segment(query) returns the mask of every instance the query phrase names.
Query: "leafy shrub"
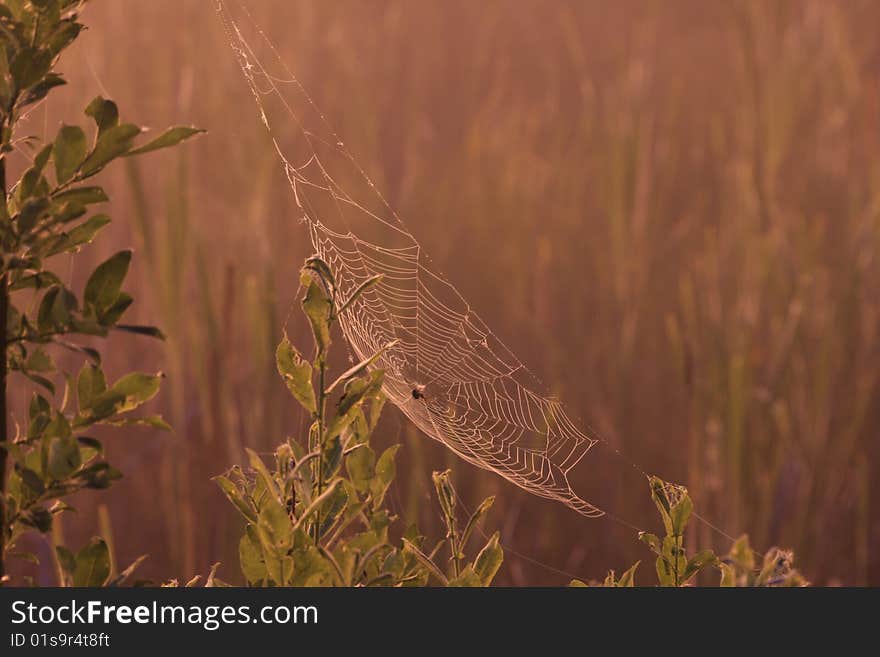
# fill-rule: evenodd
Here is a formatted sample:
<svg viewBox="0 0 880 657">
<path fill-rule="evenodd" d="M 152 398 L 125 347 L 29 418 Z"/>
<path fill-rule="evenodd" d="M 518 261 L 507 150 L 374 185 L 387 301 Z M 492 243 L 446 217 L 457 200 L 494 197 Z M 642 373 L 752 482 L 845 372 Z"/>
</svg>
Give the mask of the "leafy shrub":
<svg viewBox="0 0 880 657">
<path fill-rule="evenodd" d="M 718 566 L 722 573 L 721 586 L 734 587 L 787 587 L 808 586 L 808 581 L 793 567 L 794 557 L 793 552 L 775 547 L 770 548 L 763 556 L 760 568 L 756 567 L 756 553 L 750 546 L 748 536 L 744 535 L 735 541 L 727 555 L 719 559 Z"/>
<path fill-rule="evenodd" d="M 485 500 L 461 528 L 458 523 L 459 507 L 449 471 L 434 474 L 434 482 L 448 534 L 429 548 L 426 539 L 411 525 L 397 542 L 390 536 L 395 517 L 385 506 L 386 495 L 395 475 L 396 444 L 377 454 L 369 444 L 385 401 L 381 391 L 383 371 L 369 369 L 378 354 L 350 368 L 328 384 L 326 363 L 333 323 L 354 299 L 336 300 L 334 278 L 327 264 L 312 256 L 302 270 L 301 283 L 306 291 L 301 304 L 312 330 L 316 351 L 311 363 L 284 337 L 276 352 L 277 369 L 294 398 L 313 419 L 305 442 L 289 439 L 275 450 L 271 471 L 257 453 L 248 449 L 249 469 L 237 467 L 214 479 L 247 522 L 239 551 L 241 571 L 249 584 L 263 586 L 422 586 L 432 583 L 451 586 L 489 586 L 504 559 L 496 532 L 469 564 L 464 551 L 477 525 L 492 505 L 492 497 Z M 378 278 L 368 281 L 355 296 L 377 282 Z M 447 565 L 438 561 L 445 551 L 449 556 Z"/>
<path fill-rule="evenodd" d="M 101 354 L 87 339 L 106 337 L 113 329 L 162 339 L 158 328 L 121 323 L 134 299 L 122 289 L 131 261 L 132 251 L 120 251 L 98 266 L 79 293 L 68 288 L 52 268 L 57 255 L 78 253 L 112 220 L 104 213 L 93 213 L 93 207 L 108 201 L 107 193 L 91 179 L 118 158 L 136 156 L 174 145 L 202 131 L 189 127 L 173 127 L 143 145 L 135 145 L 142 128 L 120 121 L 117 105 L 97 96 L 84 111 L 94 124 L 91 139 L 82 127 L 63 124 L 50 142 L 16 133 L 24 114 L 66 80 L 54 69 L 60 55 L 77 37 L 84 26 L 77 20 L 82 0 L 8 0 L 0 5 L 0 186 L 4 197 L 0 207 L 0 328 L 0 458 L 0 578 L 5 574 L 5 557 L 12 555 L 35 561 L 35 555 L 12 551 L 19 537 L 28 531 L 49 532 L 55 515 L 73 508 L 63 500 L 80 489 L 105 489 L 122 475 L 103 458 L 102 444 L 87 434 L 94 426 L 144 424 L 167 428 L 160 416 L 134 417 L 131 413 L 158 393 L 161 374 L 133 372 L 108 383 L 101 367 Z M 58 547 L 59 583 L 98 585 L 110 581 L 108 548 L 101 539 L 95 539 L 76 554 Z M 19 375 L 34 389 L 26 424 L 8 435 L 7 375 Z M 83 355 L 86 361 L 77 375 L 57 370 L 51 352 L 57 348 Z M 14 149 L 25 153 L 31 161 L 15 184 L 7 186 L 7 162 Z M 63 376 L 63 393 L 58 401 L 56 383 Z M 7 478 L 7 460 L 13 464 Z"/>
<path fill-rule="evenodd" d="M 807 582 L 793 566 L 794 556 L 792 552 L 773 547 L 764 554 L 761 568 L 756 568 L 755 553 L 750 547 L 748 537 L 744 535 L 737 539 L 726 556 L 718 558 L 712 550 L 703 550 L 689 558 L 684 545 L 684 533 L 693 512 L 693 503 L 685 487 L 665 482 L 657 477 L 651 477 L 649 481 L 652 497 L 663 521 L 665 535 L 662 539 L 652 533 L 640 532 L 639 540 L 646 544 L 656 556 L 655 565 L 659 586 L 684 587 L 702 571 L 710 567 L 716 568 L 721 572 L 720 587 L 806 586 Z M 618 579 L 611 570 L 601 586 L 609 587 L 635 587 L 635 573 L 641 562 L 637 562 Z M 581 580 L 572 580 L 571 586 L 587 586 Z"/>
</svg>

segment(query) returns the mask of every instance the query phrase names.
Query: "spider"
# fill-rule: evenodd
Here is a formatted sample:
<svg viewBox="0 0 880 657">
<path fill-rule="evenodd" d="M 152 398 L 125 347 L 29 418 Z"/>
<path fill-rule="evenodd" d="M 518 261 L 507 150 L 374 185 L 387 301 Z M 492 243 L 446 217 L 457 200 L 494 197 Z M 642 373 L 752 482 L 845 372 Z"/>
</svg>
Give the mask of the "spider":
<svg viewBox="0 0 880 657">
<path fill-rule="evenodd" d="M 413 387 L 411 392 L 413 399 L 418 400 L 425 398 L 425 385 L 418 384 Z"/>
</svg>

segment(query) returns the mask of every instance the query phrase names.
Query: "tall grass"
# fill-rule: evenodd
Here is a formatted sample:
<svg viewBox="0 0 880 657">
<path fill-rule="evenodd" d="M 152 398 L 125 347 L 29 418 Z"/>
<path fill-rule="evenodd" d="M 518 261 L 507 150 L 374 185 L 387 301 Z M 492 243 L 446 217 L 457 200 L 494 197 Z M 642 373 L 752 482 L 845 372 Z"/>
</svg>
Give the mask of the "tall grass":
<svg viewBox="0 0 880 657">
<path fill-rule="evenodd" d="M 878 468 L 880 333 L 880 150 L 877 25 L 880 8 L 869 2 L 496 2 L 302 2 L 248 3 L 351 149 L 388 195 L 438 265 L 552 390 L 630 457 L 652 472 L 687 483 L 700 513 L 731 534 L 747 531 L 761 550 L 776 542 L 794 547 L 804 572 L 815 582 L 879 582 Z M 155 155 L 115 180 L 120 211 L 130 212 L 135 231 L 117 234 L 119 244 L 139 244 L 140 313 L 158 312 L 170 339 L 159 356 L 169 377 L 162 403 L 177 433 L 112 446 L 130 478 L 110 510 L 120 563 L 150 550 L 146 571 L 183 576 L 236 556 L 235 535 L 209 477 L 243 458 L 243 447 L 269 451 L 299 419 L 274 375 L 272 353 L 296 292 L 296 268 L 310 249 L 290 195 L 212 12 L 201 0 L 154 0 L 149 3 L 99 3 L 88 9 L 94 27 L 64 65 L 83 97 L 61 94 L 34 123 L 65 117 L 103 84 L 115 99 L 160 123 L 191 120 L 212 134 L 183 153 Z M 489 475 L 456 463 L 457 487 L 465 501 L 495 494 L 501 532 L 516 550 L 588 578 L 640 558 L 626 530 L 608 521 L 590 521 L 515 490 Z M 434 533 L 429 472 L 453 458 L 388 412 L 388 443 L 404 440 L 398 483 L 390 495 L 396 511 Z M 510 554 L 507 583 L 556 582 L 557 576 Z M 589 454 L 577 479 L 613 488 L 620 473 L 592 470 Z M 617 507 L 629 514 L 645 491 L 641 483 L 616 494 Z M 144 208 L 145 179 L 167 189 L 164 207 Z M 691 542 L 709 548 L 715 532 L 696 522 Z M 128 366 L 140 355 L 118 350 L 107 359 Z M 296 317 L 288 327 L 292 341 L 306 334 Z"/>
</svg>

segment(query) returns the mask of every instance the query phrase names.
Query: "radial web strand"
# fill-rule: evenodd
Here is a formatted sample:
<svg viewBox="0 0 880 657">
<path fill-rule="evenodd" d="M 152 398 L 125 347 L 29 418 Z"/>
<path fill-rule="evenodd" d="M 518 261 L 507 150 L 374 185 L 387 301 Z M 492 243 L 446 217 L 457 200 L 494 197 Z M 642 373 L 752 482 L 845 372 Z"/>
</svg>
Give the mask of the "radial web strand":
<svg viewBox="0 0 880 657">
<path fill-rule="evenodd" d="M 433 269 L 422 248 L 328 124 L 314 102 L 243 7 L 231 14 L 226 0 L 219 0 L 218 9 L 233 51 L 252 92 L 308 227 L 314 250 L 334 271 L 339 300 L 347 300 L 362 283 L 378 274 L 384 275 L 338 318 L 345 339 L 358 359 L 367 358 L 395 339 L 396 346 L 384 352 L 374 365 L 385 370 L 384 393 L 422 432 L 444 444 L 464 460 L 495 473 L 535 495 L 561 502 L 590 518 L 603 515 L 603 511 L 575 494 L 567 474 L 597 442 L 571 420 L 559 401 L 536 393 L 537 380 L 481 319 L 451 283 Z"/>
</svg>

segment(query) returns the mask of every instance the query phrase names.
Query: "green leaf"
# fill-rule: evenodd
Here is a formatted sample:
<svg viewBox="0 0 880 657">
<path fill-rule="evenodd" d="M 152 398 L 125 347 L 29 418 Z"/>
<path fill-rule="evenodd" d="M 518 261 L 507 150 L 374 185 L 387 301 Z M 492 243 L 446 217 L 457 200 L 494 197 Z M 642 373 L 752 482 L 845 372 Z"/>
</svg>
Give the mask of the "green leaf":
<svg viewBox="0 0 880 657">
<path fill-rule="evenodd" d="M 82 129 L 76 126 L 63 125 L 59 131 L 54 144 L 54 158 L 57 182 L 62 185 L 71 179 L 85 159 L 88 149 L 86 136 Z"/>
<path fill-rule="evenodd" d="M 44 434 L 44 438 L 56 436 L 71 436 L 71 429 L 70 424 L 66 416 L 59 412 L 55 412 L 51 422 Z"/>
<path fill-rule="evenodd" d="M 5 328 L 8 338 L 17 337 L 21 335 L 22 331 L 22 316 L 15 306 L 10 304 Z"/>
<path fill-rule="evenodd" d="M 374 507 L 382 504 L 385 495 L 396 474 L 396 470 L 395 457 L 400 445 L 394 445 L 387 448 L 382 454 L 376 463 L 375 468 L 375 476 L 370 484 L 370 490 L 373 500 Z"/>
<path fill-rule="evenodd" d="M 472 566 L 468 565 L 458 576 L 448 582 L 448 587 L 480 587 L 485 586 L 482 579 Z"/>
<path fill-rule="evenodd" d="M 199 129 L 192 127 L 178 126 L 167 129 L 162 135 L 146 144 L 127 153 L 126 157 L 141 155 L 156 150 L 174 146 L 198 134 L 206 132 L 205 130 Z"/>
<path fill-rule="evenodd" d="M 263 543 L 275 549 L 286 550 L 293 546 L 293 526 L 287 512 L 278 500 L 273 496 L 266 496 L 263 500 L 258 516 L 257 529 Z"/>
<path fill-rule="evenodd" d="M 761 570 L 757 576 L 755 583 L 758 586 L 772 586 L 771 580 L 778 578 L 781 574 L 790 569 L 789 556 L 785 551 L 775 547 L 772 547 L 765 553 Z"/>
<path fill-rule="evenodd" d="M 94 175 L 106 166 L 110 161 L 127 153 L 132 147 L 134 139 L 142 131 L 138 126 L 131 124 L 121 124 L 109 128 L 100 133 L 95 147 L 82 164 L 80 168 L 82 179 Z"/>
<path fill-rule="evenodd" d="M 16 86 L 19 90 L 24 90 L 36 84 L 49 72 L 52 60 L 52 54 L 48 51 L 31 47 L 25 47 L 18 51 L 10 63 L 10 71 Z"/>
<path fill-rule="evenodd" d="M 637 569 L 641 562 L 637 560 L 637 562 L 621 575 L 619 579 L 616 584 L 617 587 L 634 587 L 634 575 Z"/>
<path fill-rule="evenodd" d="M 107 583 L 107 586 L 114 587 L 118 587 L 125 583 L 137 569 L 149 556 L 145 554 L 140 556 L 126 568 L 117 576 Z"/>
<path fill-rule="evenodd" d="M 63 481 L 82 464 L 78 441 L 68 434 L 50 439 L 48 448 L 47 465 L 47 473 L 52 480 Z"/>
<path fill-rule="evenodd" d="M 688 561 L 681 579 L 682 583 L 686 582 L 702 570 L 708 566 L 714 565 L 719 561 L 712 550 L 703 550 L 697 554 Z"/>
<path fill-rule="evenodd" d="M 655 534 L 646 532 L 640 532 L 638 537 L 640 541 L 646 544 L 654 553 L 659 555 L 662 554 L 662 542 Z"/>
<path fill-rule="evenodd" d="M 339 436 L 332 436 L 324 442 L 322 458 L 324 477 L 328 479 L 332 478 L 336 473 L 341 465 L 343 452 L 342 446 L 342 442 Z"/>
<path fill-rule="evenodd" d="M 41 495 L 45 490 L 45 486 L 40 476 L 30 468 L 22 467 L 16 464 L 15 471 L 18 476 L 24 485 L 36 494 Z"/>
<path fill-rule="evenodd" d="M 72 342 L 69 342 L 59 335 L 45 335 L 41 337 L 45 340 L 50 340 L 57 345 L 75 353 L 84 355 L 96 365 L 101 365 L 101 353 L 96 349 Z M 74 321 L 73 325 L 68 332 L 75 332 L 86 333 L 78 321 Z M 74 381 L 66 370 L 61 372 L 64 376 L 66 384 L 70 384 Z M 67 390 L 65 390 L 62 408 L 66 408 L 67 400 Z"/>
<path fill-rule="evenodd" d="M 590 586 L 581 580 L 577 579 L 572 579 L 569 584 L 569 588 L 585 588 Z"/>
<path fill-rule="evenodd" d="M 56 4 L 58 0 L 30 0 L 31 4 L 40 11 L 43 12 L 52 5 Z"/>
<path fill-rule="evenodd" d="M 7 56 L 6 47 L 0 48 L 0 106 L 7 107 L 10 101 L 11 92 L 9 76 L 9 64 Z M 8 12 L 8 8 L 0 4 L 0 16 L 4 16 L 4 12 Z M 11 19 L 11 16 L 6 17 Z"/>
<path fill-rule="evenodd" d="M 80 412 L 91 407 L 93 401 L 106 391 L 107 387 L 104 375 L 100 367 L 90 364 L 85 364 L 78 375 L 77 384 L 77 395 Z"/>
<path fill-rule="evenodd" d="M 48 288 L 54 285 L 62 285 L 62 281 L 53 272 L 47 271 L 41 271 L 31 275 L 22 276 L 19 278 L 15 278 L 13 283 L 9 287 L 10 291 L 14 291 L 24 289 L 33 289 L 38 290 Z"/>
<path fill-rule="evenodd" d="M 656 561 L 656 567 L 659 583 L 663 586 L 674 586 L 675 582 L 674 572 L 670 564 L 665 557 L 659 556 Z"/>
<path fill-rule="evenodd" d="M 39 220 L 43 218 L 50 206 L 49 200 L 44 197 L 28 199 L 19 212 L 17 223 L 19 232 L 23 234 L 31 230 L 36 225 Z"/>
<path fill-rule="evenodd" d="M 693 504 L 689 495 L 685 494 L 671 509 L 670 517 L 672 522 L 673 532 L 677 535 L 683 535 L 688 521 L 693 510 Z"/>
<path fill-rule="evenodd" d="M 331 298 L 335 297 L 336 289 L 336 283 L 335 278 L 330 268 L 323 259 L 316 255 L 313 255 L 306 259 L 302 272 L 306 273 L 310 271 L 314 273 L 328 292 Z"/>
<path fill-rule="evenodd" d="M 503 550 L 499 543 L 499 532 L 496 531 L 478 555 L 474 563 L 474 570 L 479 577 L 483 586 L 489 586 L 497 573 L 503 561 Z"/>
<path fill-rule="evenodd" d="M 136 372 L 125 375 L 115 382 L 108 392 L 126 397 L 126 406 L 132 408 L 149 400 L 157 394 L 163 375 L 159 374 L 154 375 Z"/>
<path fill-rule="evenodd" d="M 128 294 L 124 292 L 120 292 L 115 302 L 111 305 L 98 313 L 98 321 L 101 326 L 108 327 L 113 327 L 133 302 L 133 298 Z"/>
<path fill-rule="evenodd" d="M 51 422 L 50 411 L 46 410 L 45 412 L 40 412 L 36 415 L 31 415 L 31 421 L 28 427 L 27 434 L 27 440 L 34 440 L 40 437 Z M 43 397 L 35 393 L 35 397 Z M 33 401 L 31 407 L 33 410 Z"/>
<path fill-rule="evenodd" d="M 75 203 L 83 205 L 88 205 L 110 201 L 102 187 L 94 186 L 83 186 L 66 190 L 53 196 L 53 200 L 57 203 L 61 204 L 66 203 Z M 56 167 L 58 166 L 57 153 L 56 154 Z"/>
<path fill-rule="evenodd" d="M 220 562 L 215 562 L 211 567 L 208 575 L 206 579 L 205 588 L 217 587 L 229 587 L 230 585 L 216 577 L 216 573 L 221 564 Z"/>
<path fill-rule="evenodd" d="M 336 581 L 334 570 L 329 561 L 313 545 L 296 551 L 293 556 L 293 570 L 294 576 L 290 582 L 291 586 L 299 587 L 312 586 L 330 586 Z"/>
<path fill-rule="evenodd" d="M 374 396 L 371 402 L 370 406 L 368 426 L 368 431 L 370 432 L 374 431 L 381 416 L 381 412 L 386 400 L 385 396 L 381 393 Z"/>
<path fill-rule="evenodd" d="M 246 448 L 246 452 L 248 456 L 250 465 L 262 481 L 267 491 L 269 491 L 274 498 L 278 499 L 281 495 L 277 484 L 271 473 L 269 472 L 260 456 L 253 450 Z"/>
<path fill-rule="evenodd" d="M 450 480 L 451 473 L 450 469 L 442 472 L 436 472 L 432 473 L 432 478 L 438 498 L 444 517 L 448 519 L 455 517 L 456 498 L 455 491 Z"/>
<path fill-rule="evenodd" d="M 315 513 L 324 506 L 327 500 L 334 496 L 337 488 L 342 482 L 341 478 L 328 483 L 326 489 L 318 497 L 314 499 L 308 507 L 304 510 L 296 521 L 295 528 L 303 527 L 305 522 Z"/>
<path fill-rule="evenodd" d="M 754 554 L 749 543 L 748 535 L 742 534 L 734 543 L 729 552 L 729 558 L 742 568 L 748 570 L 753 570 L 756 568 Z"/>
<path fill-rule="evenodd" d="M 341 485 L 334 488 L 335 492 L 324 502 L 321 508 L 320 513 L 321 524 L 319 530 L 319 535 L 326 535 L 333 527 L 339 519 L 348 505 L 349 499 L 349 495 L 345 486 Z"/>
<path fill-rule="evenodd" d="M 252 506 L 245 498 L 241 490 L 228 478 L 224 476 L 216 476 L 211 479 L 218 485 L 229 500 L 250 523 L 257 523 L 257 516 Z"/>
<path fill-rule="evenodd" d="M 135 409 L 156 395 L 161 383 L 162 374 L 151 375 L 144 373 L 131 373 L 122 377 L 103 393 L 92 399 L 88 407 L 82 410 L 76 422 L 77 426 L 81 426 L 104 420 L 118 414 L 125 413 Z"/>
<path fill-rule="evenodd" d="M 77 37 L 83 28 L 85 27 L 74 19 L 69 19 L 60 21 L 58 28 L 54 30 L 46 41 L 46 45 L 49 51 L 55 56 L 70 45 Z M 50 6 L 57 6 L 57 0 L 49 0 L 45 3 Z M 54 21 L 48 23 L 52 25 Z"/>
<path fill-rule="evenodd" d="M 91 275 L 85 287 L 84 302 L 100 311 L 110 307 L 119 298 L 122 284 L 127 274 L 132 254 L 131 250 L 125 250 L 117 253 L 98 266 Z"/>
<path fill-rule="evenodd" d="M 52 89 L 61 86 L 68 84 L 60 75 L 50 72 L 43 77 L 39 82 L 29 88 L 16 105 L 20 108 L 37 102 L 45 98 Z"/>
<path fill-rule="evenodd" d="M 34 372 L 50 372 L 54 371 L 54 365 L 52 360 L 48 353 L 40 347 L 36 347 L 30 354 L 25 364 L 25 369 Z"/>
<path fill-rule="evenodd" d="M 366 377 L 353 379 L 345 385 L 345 391 L 338 404 L 335 415 L 328 421 L 327 436 L 333 436 L 338 435 L 356 419 L 360 404 L 364 401 L 380 394 L 384 375 L 383 370 L 375 370 Z"/>
<path fill-rule="evenodd" d="M 91 243 L 95 236 L 100 230 L 111 222 L 110 218 L 106 215 L 101 214 L 90 218 L 66 234 L 60 236 L 56 243 L 54 243 L 46 255 L 50 256 L 67 251 L 72 250 L 87 243 Z"/>
<path fill-rule="evenodd" d="M 42 300 L 37 315 L 37 325 L 41 333 L 48 333 L 67 329 L 72 322 L 71 313 L 77 306 L 76 299 L 70 291 L 60 286 L 54 286 L 47 291 Z"/>
<path fill-rule="evenodd" d="M 687 565 L 686 553 L 683 546 L 683 537 L 674 535 L 670 535 L 663 538 L 662 556 L 666 559 L 673 573 L 675 585 L 682 585 L 682 577 Z"/>
<path fill-rule="evenodd" d="M 124 324 L 116 324 L 114 328 L 121 331 L 142 335 L 158 339 L 164 341 L 166 338 L 165 334 L 158 328 L 153 326 L 130 325 Z"/>
<path fill-rule="evenodd" d="M 345 459 L 346 469 L 352 483 L 358 491 L 363 492 L 369 489 L 372 481 L 376 474 L 376 457 L 374 452 L 368 445 L 362 445 L 349 454 Z"/>
<path fill-rule="evenodd" d="M 92 100 L 85 110 L 85 114 L 94 119 L 99 131 L 98 138 L 109 129 L 118 125 L 119 119 L 118 108 L 114 102 L 98 96 Z"/>
<path fill-rule="evenodd" d="M 119 471 L 105 462 L 97 462 L 81 469 L 76 474 L 77 478 L 83 480 L 85 487 L 92 489 L 104 489 L 109 488 L 113 481 L 120 479 L 122 475 Z"/>
<path fill-rule="evenodd" d="M 377 274 L 372 276 L 359 285 L 351 295 L 342 305 L 336 314 L 339 316 L 343 314 L 351 305 L 355 301 L 365 293 L 369 289 L 377 284 L 384 278 L 384 274 Z"/>
<path fill-rule="evenodd" d="M 38 173 L 42 172 L 51 156 L 53 149 L 53 144 L 47 144 L 37 154 L 34 159 L 32 168 Z"/>
<path fill-rule="evenodd" d="M 387 530 L 392 521 L 392 517 L 387 509 L 378 509 L 373 511 L 369 519 L 370 529 L 384 542 L 387 540 Z"/>
<path fill-rule="evenodd" d="M 68 350 L 76 353 L 85 355 L 93 364 L 100 365 L 101 361 L 101 355 L 96 349 L 79 344 L 69 342 L 56 336 L 54 339 L 54 343 Z M 76 329 L 82 331 L 82 327 L 77 325 Z"/>
<path fill-rule="evenodd" d="M 47 390 L 54 395 L 55 391 L 55 387 L 53 382 L 49 379 L 40 375 L 32 373 L 33 372 L 23 371 L 23 374 L 29 379 L 35 383 L 41 386 Z"/>
<path fill-rule="evenodd" d="M 95 537 L 76 556 L 73 577 L 73 585 L 77 587 L 101 587 L 107 580 L 110 573 L 110 556 L 108 547 L 103 539 Z"/>
<path fill-rule="evenodd" d="M 358 363 L 342 374 L 326 389 L 325 394 L 329 395 L 339 385 L 346 382 L 354 377 L 363 373 L 370 366 L 386 351 L 396 346 L 400 340 L 393 340 L 387 344 L 374 354 Z"/>
<path fill-rule="evenodd" d="M 478 522 L 485 516 L 494 503 L 495 497 L 491 496 L 484 499 L 477 509 L 473 512 L 465 526 L 465 528 L 461 535 L 460 541 L 460 545 L 466 546 L 471 535 Z"/>
<path fill-rule="evenodd" d="M 145 426 L 164 431 L 171 431 L 174 429 L 159 415 L 152 415 L 141 417 L 126 417 L 107 421 L 102 423 L 113 426 Z"/>
<path fill-rule="evenodd" d="M 79 444 L 81 457 L 83 463 L 87 463 L 93 459 L 103 454 L 103 447 L 100 441 L 90 437 L 84 436 L 78 436 L 77 440 Z"/>
<path fill-rule="evenodd" d="M 20 181 L 17 187 L 15 197 L 19 202 L 32 196 L 39 191 L 41 191 L 43 186 L 48 184 L 42 174 L 49 157 L 52 154 L 53 144 L 48 144 L 34 157 L 33 164 L 22 176 Z"/>
<path fill-rule="evenodd" d="M 248 525 L 245 533 L 242 537 L 239 543 L 239 556 L 241 569 L 248 583 L 252 585 L 257 584 L 267 579 L 268 575 L 266 564 L 259 541 L 256 537 L 255 531 L 252 525 Z"/>
<path fill-rule="evenodd" d="M 312 367 L 298 352 L 290 342 L 285 333 L 276 350 L 276 366 L 286 385 L 296 400 L 310 413 L 314 415 L 317 409 L 314 389 L 312 383 Z"/>
<path fill-rule="evenodd" d="M 34 195 L 38 187 L 41 187 L 46 180 L 34 166 L 23 174 L 16 188 L 13 198 L 21 204 L 23 200 L 28 199 Z M 4 206 L 4 211 L 9 210 Z M 9 212 L 4 212 L 5 216 Z"/>
<path fill-rule="evenodd" d="M 29 419 L 33 420 L 41 415 L 47 415 L 51 413 L 51 408 L 47 399 L 39 394 L 35 393 L 33 396 L 29 405 Z"/>
<path fill-rule="evenodd" d="M 42 533 L 47 533 L 52 530 L 53 518 L 51 513 L 41 506 L 37 506 L 21 513 L 19 517 L 19 521 L 26 525 L 33 527 Z"/>
<path fill-rule="evenodd" d="M 52 215 L 53 223 L 61 225 L 71 222 L 83 216 L 86 212 L 86 208 L 84 205 L 74 202 L 70 202 L 63 205 L 60 210 L 53 211 Z"/>
<path fill-rule="evenodd" d="M 673 534 L 673 529 L 670 514 L 671 508 L 665 491 L 666 483 L 660 478 L 655 476 L 651 476 L 649 482 L 652 498 L 660 513 L 667 534 Z"/>
<path fill-rule="evenodd" d="M 720 587 L 735 587 L 736 579 L 736 574 L 735 570 L 731 565 L 722 562 L 718 564 L 722 574 L 720 582 Z"/>
<path fill-rule="evenodd" d="M 332 306 L 332 302 L 321 286 L 311 279 L 311 275 L 303 274 L 303 284 L 307 286 L 307 291 L 301 302 L 311 326 L 319 359 L 323 359 L 330 342 L 329 326 Z"/>
<path fill-rule="evenodd" d="M 449 581 L 439 568 L 435 565 L 431 558 L 423 552 L 410 540 L 404 538 L 402 540 L 404 551 L 414 556 L 420 564 L 424 567 L 444 586 L 448 585 Z M 480 586 L 479 582 L 476 586 Z"/>
</svg>

